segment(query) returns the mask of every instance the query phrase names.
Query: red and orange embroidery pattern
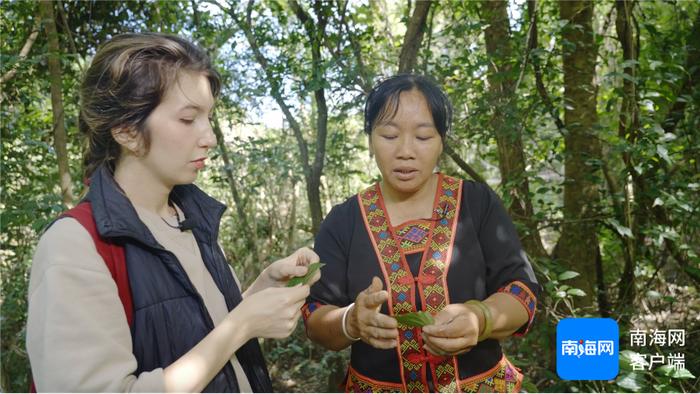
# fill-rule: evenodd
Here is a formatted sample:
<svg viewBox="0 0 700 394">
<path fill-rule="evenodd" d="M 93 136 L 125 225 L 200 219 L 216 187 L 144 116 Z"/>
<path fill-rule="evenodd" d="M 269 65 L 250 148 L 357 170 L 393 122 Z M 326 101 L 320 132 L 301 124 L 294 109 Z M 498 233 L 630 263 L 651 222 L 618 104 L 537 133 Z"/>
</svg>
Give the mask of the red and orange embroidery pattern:
<svg viewBox="0 0 700 394">
<path fill-rule="evenodd" d="M 433 223 L 426 241 L 427 248 L 424 254 L 418 279 L 412 276 L 397 236 L 391 230 L 378 185 L 374 185 L 359 194 L 360 205 L 389 289 L 391 293 L 390 310 L 394 315 L 415 311 L 415 292 L 417 286 L 426 311 L 435 314 L 446 307 L 447 301 L 445 276 L 453 239 L 453 229 L 458 211 L 457 206 L 460 196 L 461 182 L 453 178 L 441 176 L 437 205 L 441 210 L 439 218 Z M 399 351 L 401 360 L 402 374 L 407 392 L 427 392 L 426 361 L 430 363 L 438 391 L 443 392 L 456 392 L 456 360 L 452 357 L 436 360 L 423 353 L 420 329 L 399 326 Z"/>
<path fill-rule="evenodd" d="M 422 220 L 418 222 L 411 222 L 402 226 L 394 228 L 394 233 L 400 241 L 400 245 L 405 255 L 422 251 L 425 249 L 429 237 L 431 224 L 426 220 Z"/>
<path fill-rule="evenodd" d="M 504 355 L 498 364 L 488 371 L 465 380 L 460 380 L 459 384 L 460 392 L 469 393 L 497 392 L 502 393 L 508 393 L 519 392 L 522 383 L 523 377 L 516 367 L 514 367 Z"/>
<path fill-rule="evenodd" d="M 301 309 L 303 321 L 305 325 L 310 315 L 317 309 L 322 306 L 324 305 L 319 302 L 310 302 L 312 303 L 307 303 L 303 305 Z"/>
<path fill-rule="evenodd" d="M 519 281 L 513 281 L 499 289 L 498 292 L 504 292 L 512 295 L 528 310 L 528 323 L 525 330 L 524 330 L 513 335 L 520 336 L 525 334 L 531 325 L 535 315 L 537 300 L 531 290 L 523 283 Z"/>
<path fill-rule="evenodd" d="M 503 393 L 508 393 L 519 392 L 522 384 L 523 377 L 517 368 L 513 366 L 504 355 L 499 362 L 492 368 L 485 372 L 463 380 L 459 380 L 459 392 L 470 393 L 498 392 Z M 349 367 L 348 376 L 345 388 L 346 392 L 367 393 L 367 392 L 378 393 L 394 393 L 403 391 L 401 384 L 377 381 L 360 374 L 351 367 Z"/>
<path fill-rule="evenodd" d="M 399 384 L 377 381 L 360 374 L 351 367 L 349 367 L 345 390 L 350 393 L 399 393 L 403 392 L 403 385 Z"/>
</svg>

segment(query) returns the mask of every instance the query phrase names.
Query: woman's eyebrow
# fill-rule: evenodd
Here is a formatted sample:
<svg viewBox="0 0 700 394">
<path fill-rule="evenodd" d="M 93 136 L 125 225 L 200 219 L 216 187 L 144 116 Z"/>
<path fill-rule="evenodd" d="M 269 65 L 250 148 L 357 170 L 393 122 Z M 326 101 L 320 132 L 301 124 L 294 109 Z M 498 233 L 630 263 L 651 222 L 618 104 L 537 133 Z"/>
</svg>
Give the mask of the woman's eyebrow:
<svg viewBox="0 0 700 394">
<path fill-rule="evenodd" d="M 390 119 L 386 120 L 384 120 L 377 122 L 377 125 L 398 127 L 397 126 L 397 124 Z"/>
<path fill-rule="evenodd" d="M 427 127 L 429 128 L 433 128 L 435 127 L 434 123 L 430 122 L 424 122 L 416 125 L 417 128 Z"/>
<path fill-rule="evenodd" d="M 210 114 L 212 114 L 214 110 L 214 106 L 213 106 L 208 110 L 203 106 L 196 104 L 191 103 L 184 105 L 177 111 L 179 112 L 189 110 L 194 110 L 200 112 L 204 112 Z"/>
<path fill-rule="evenodd" d="M 186 104 L 179 109 L 180 111 L 192 109 L 199 111 L 203 111 L 203 107 L 199 105 L 193 104 Z"/>
</svg>

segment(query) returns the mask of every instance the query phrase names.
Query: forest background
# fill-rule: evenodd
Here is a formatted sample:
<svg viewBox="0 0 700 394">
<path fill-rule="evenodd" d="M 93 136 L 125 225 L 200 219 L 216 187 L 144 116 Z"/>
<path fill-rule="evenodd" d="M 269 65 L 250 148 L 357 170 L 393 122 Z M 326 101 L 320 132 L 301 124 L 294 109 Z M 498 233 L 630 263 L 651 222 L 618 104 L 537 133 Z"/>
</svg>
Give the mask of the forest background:
<svg viewBox="0 0 700 394">
<path fill-rule="evenodd" d="M 330 208 L 379 178 L 362 131 L 362 106 L 372 86 L 382 78 L 406 70 L 431 75 L 447 92 L 455 108 L 454 125 L 439 168 L 448 174 L 487 183 L 500 195 L 513 218 L 544 290 L 539 302 L 535 326 L 525 338 L 503 341 L 506 352 L 527 377 L 524 388 L 530 391 L 700 391 L 700 303 L 697 290 L 700 283 L 700 133 L 700 2 L 694 1 L 424 1 L 274 0 L 252 1 L 61 1 L 50 2 L 2 1 L 0 11 L 2 178 L 1 218 L 1 392 L 26 391 L 30 374 L 25 348 L 26 294 L 32 254 L 43 227 L 84 194 L 81 166 L 83 144 L 78 132 L 78 88 L 82 74 L 99 45 L 120 32 L 151 31 L 175 33 L 198 41 L 214 59 L 225 83 L 213 125 L 220 142 L 211 164 L 197 183 L 230 207 L 222 223 L 221 242 L 243 282 L 250 282 L 266 264 L 303 245 L 311 245 L 320 222 Z M 555 373 L 555 323 L 567 316 L 600 316 L 616 318 L 620 326 L 621 368 L 618 378 L 609 382 L 561 381 Z M 287 341 L 262 341 L 276 391 L 337 391 L 349 354 L 328 352 L 306 340 L 302 324 Z M 628 341 L 631 329 L 651 333 L 655 330 L 686 329 L 686 345 L 635 347 Z M 684 369 L 652 363 L 637 369 L 640 356 L 683 354 Z"/>
</svg>

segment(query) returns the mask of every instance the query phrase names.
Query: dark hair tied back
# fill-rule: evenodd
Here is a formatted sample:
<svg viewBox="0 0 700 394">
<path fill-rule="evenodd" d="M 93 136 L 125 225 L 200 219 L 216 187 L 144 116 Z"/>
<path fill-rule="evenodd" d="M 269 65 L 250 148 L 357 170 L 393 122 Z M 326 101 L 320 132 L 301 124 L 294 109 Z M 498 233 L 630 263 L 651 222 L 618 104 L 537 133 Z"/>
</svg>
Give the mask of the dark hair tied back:
<svg viewBox="0 0 700 394">
<path fill-rule="evenodd" d="M 433 80 L 425 76 L 413 74 L 397 74 L 381 81 L 373 88 L 366 100 L 364 111 L 364 133 L 371 134 L 377 120 L 394 117 L 398 109 L 400 93 L 415 89 L 421 92 L 425 98 L 436 128 L 443 141 L 451 128 L 453 110 L 449 99 Z"/>
</svg>

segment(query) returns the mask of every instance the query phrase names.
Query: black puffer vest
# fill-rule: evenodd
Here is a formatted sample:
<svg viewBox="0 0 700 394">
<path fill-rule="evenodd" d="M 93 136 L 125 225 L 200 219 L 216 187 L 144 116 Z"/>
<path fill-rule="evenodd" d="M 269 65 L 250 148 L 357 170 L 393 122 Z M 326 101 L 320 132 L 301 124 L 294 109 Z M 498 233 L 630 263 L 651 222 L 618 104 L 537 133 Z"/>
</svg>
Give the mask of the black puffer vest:
<svg viewBox="0 0 700 394">
<path fill-rule="evenodd" d="M 124 249 L 133 302 L 134 318 L 131 330 L 133 342 L 133 352 L 138 362 L 137 374 L 159 368 L 165 368 L 191 349 L 215 327 L 201 297 L 197 292 L 176 257 L 162 247 L 138 217 L 135 209 L 116 183 L 108 170 L 103 167 L 95 172 L 90 181 L 90 188 L 86 199 L 91 202 L 97 230 L 101 237 L 122 245 Z M 229 311 L 241 302 L 241 292 L 236 284 L 226 260 L 217 243 L 219 225 L 225 206 L 207 195 L 194 185 L 175 186 L 169 197 L 182 209 L 186 217 L 195 221 L 193 232 L 205 265 L 225 299 Z M 271 392 L 272 388 L 265 362 L 256 339 L 252 339 L 237 351 L 236 355 L 244 370 L 253 390 L 257 392 Z M 227 363 L 205 388 L 204 392 L 239 392 L 238 384 L 231 364 Z"/>
</svg>

